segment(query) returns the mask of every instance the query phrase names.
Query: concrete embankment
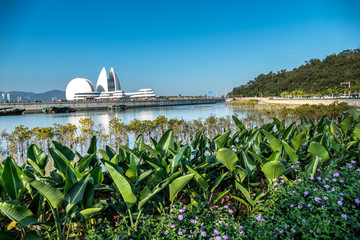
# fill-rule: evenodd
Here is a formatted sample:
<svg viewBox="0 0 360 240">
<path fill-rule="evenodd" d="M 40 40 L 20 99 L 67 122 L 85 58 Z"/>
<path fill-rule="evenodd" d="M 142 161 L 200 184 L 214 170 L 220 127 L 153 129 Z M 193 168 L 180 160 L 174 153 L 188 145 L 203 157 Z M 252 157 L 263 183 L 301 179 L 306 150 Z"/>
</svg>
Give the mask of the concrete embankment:
<svg viewBox="0 0 360 240">
<path fill-rule="evenodd" d="M 155 107 L 162 106 L 190 105 L 209 104 L 224 102 L 224 99 L 218 98 L 212 99 L 191 99 L 157 100 L 143 100 L 109 101 L 76 101 L 54 102 L 34 102 L 12 103 L 1 103 L 0 108 L 7 108 L 5 107 L 14 108 L 22 108 L 27 110 L 23 113 L 37 113 L 42 112 L 42 109 L 48 107 L 70 107 L 78 111 L 84 111 L 101 110 L 108 109 L 108 107 L 115 105 L 124 105 L 129 108 Z"/>
<path fill-rule="evenodd" d="M 327 105 L 331 104 L 336 101 L 339 102 L 345 102 L 350 106 L 352 106 L 356 108 L 360 108 L 360 99 L 276 99 L 252 97 L 248 97 L 246 98 L 236 98 L 236 100 L 244 101 L 253 100 L 258 100 L 260 104 L 273 104 L 286 105 L 290 107 L 294 107 L 305 104 L 314 105 L 318 105 L 320 104 Z"/>
<path fill-rule="evenodd" d="M 336 101 L 339 102 L 345 102 L 350 106 L 352 106 L 356 108 L 360 108 L 360 100 L 358 99 L 313 99 L 309 100 L 305 99 L 271 99 L 261 98 L 263 99 L 259 99 L 260 103 L 267 104 L 278 104 L 295 106 L 304 105 L 302 104 L 318 105 L 320 104 L 327 105 L 331 104 Z"/>
</svg>

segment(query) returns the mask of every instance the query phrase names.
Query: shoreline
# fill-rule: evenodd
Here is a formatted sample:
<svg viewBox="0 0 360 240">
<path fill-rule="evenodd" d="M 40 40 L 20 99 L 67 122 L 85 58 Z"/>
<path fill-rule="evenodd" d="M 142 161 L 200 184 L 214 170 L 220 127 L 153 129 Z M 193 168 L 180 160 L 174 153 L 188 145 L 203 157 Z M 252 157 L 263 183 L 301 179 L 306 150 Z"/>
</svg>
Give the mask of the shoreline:
<svg viewBox="0 0 360 240">
<path fill-rule="evenodd" d="M 306 104 L 313 105 L 320 105 L 318 104 L 328 105 L 332 104 L 334 102 L 344 102 L 351 106 L 356 107 L 354 108 L 360 109 L 360 99 L 310 99 L 312 100 L 306 99 L 280 99 L 260 98 L 250 97 L 248 98 L 236 98 L 236 100 L 231 102 L 241 101 L 258 100 L 258 104 L 278 105 L 282 105 L 290 107 L 294 107 Z"/>
<path fill-rule="evenodd" d="M 23 114 L 42 113 L 42 108 L 53 107 L 70 107 L 78 111 L 86 111 L 107 110 L 109 106 L 118 105 L 124 105 L 128 108 L 158 107 L 165 106 L 190 105 L 212 104 L 217 103 L 225 102 L 225 100 L 221 98 L 214 98 L 210 99 L 187 99 L 165 100 L 130 100 L 122 101 L 124 100 L 116 101 L 75 101 L 53 102 L 33 102 L 11 103 L 4 103 L 0 104 L 0 108 L 22 108 L 27 110 Z"/>
</svg>

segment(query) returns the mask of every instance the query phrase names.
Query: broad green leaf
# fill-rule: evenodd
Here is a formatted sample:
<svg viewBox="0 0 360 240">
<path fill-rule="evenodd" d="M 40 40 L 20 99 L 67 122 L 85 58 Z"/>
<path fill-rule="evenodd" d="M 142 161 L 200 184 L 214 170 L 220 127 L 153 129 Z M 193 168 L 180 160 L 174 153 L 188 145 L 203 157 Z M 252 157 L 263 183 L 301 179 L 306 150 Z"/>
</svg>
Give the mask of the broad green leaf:
<svg viewBox="0 0 360 240">
<path fill-rule="evenodd" d="M 189 169 L 190 172 L 195 174 L 195 176 L 194 176 L 196 181 L 200 186 L 204 192 L 209 188 L 209 185 L 202 176 L 203 175 L 201 175 L 194 169 L 189 166 L 185 166 Z"/>
<path fill-rule="evenodd" d="M 94 215 L 100 212 L 103 208 L 86 208 L 88 209 L 84 209 L 79 212 L 83 217 L 88 219 Z"/>
<path fill-rule="evenodd" d="M 228 172 L 221 174 L 213 181 L 213 182 L 210 187 L 210 191 L 213 193 L 214 191 L 226 176 L 227 176 Z"/>
<path fill-rule="evenodd" d="M 33 180 L 24 176 L 23 175 L 23 179 L 26 181 L 34 188 L 48 201 L 52 208 L 58 208 L 59 204 L 60 205 L 64 198 L 63 194 L 56 188 L 46 184 L 39 181 Z"/>
<path fill-rule="evenodd" d="M 280 159 L 281 152 L 279 151 L 274 151 L 270 156 L 268 159 L 268 161 L 278 161 L 279 157 Z"/>
<path fill-rule="evenodd" d="M 229 190 L 226 190 L 219 193 L 218 194 L 214 200 L 213 199 L 213 204 L 214 204 L 223 198 L 226 194 L 230 192 L 230 188 Z"/>
<path fill-rule="evenodd" d="M 277 178 L 283 174 L 286 170 L 286 168 L 282 162 L 278 161 L 271 161 L 273 162 L 269 162 L 264 165 L 261 170 L 262 170 L 265 175 L 270 181 L 276 178 Z"/>
<path fill-rule="evenodd" d="M 230 194 L 231 197 L 238 201 L 242 203 L 247 207 L 251 206 L 251 204 L 247 202 L 239 196 L 232 194 Z"/>
<path fill-rule="evenodd" d="M 256 171 L 257 168 L 253 161 L 249 158 L 245 151 L 243 151 L 241 152 L 242 158 L 244 161 L 245 166 L 247 171 L 247 175 L 249 179 L 250 178 L 253 172 Z"/>
<path fill-rule="evenodd" d="M 248 203 L 252 206 L 254 206 L 254 200 L 252 200 L 249 192 L 240 182 L 236 181 L 236 187 L 239 188 L 239 189 L 242 193 L 246 199 Z"/>
<path fill-rule="evenodd" d="M 187 145 L 183 147 L 180 150 L 174 157 L 171 161 L 171 173 L 174 173 L 177 169 L 181 161 L 184 157 L 185 152 L 189 149 L 191 148 Z"/>
<path fill-rule="evenodd" d="M 343 131 L 346 137 L 348 131 L 349 131 L 352 121 L 352 116 L 350 115 L 351 116 L 347 116 L 340 124 L 340 126 Z"/>
<path fill-rule="evenodd" d="M 95 168 L 92 172 L 91 175 L 94 180 L 94 185 L 96 185 L 103 182 L 104 178 L 102 171 L 102 168 L 100 167 Z"/>
<path fill-rule="evenodd" d="M 305 139 L 306 134 L 303 132 L 301 133 L 296 136 L 295 137 L 291 142 L 293 146 L 295 151 L 298 151 L 299 150 L 301 145 Z"/>
<path fill-rule="evenodd" d="M 137 201 L 137 199 L 135 195 L 132 191 L 131 185 L 130 184 L 126 178 L 116 169 L 115 165 L 111 163 L 106 161 L 102 161 L 103 164 L 113 180 L 118 189 L 126 204 L 128 208 L 129 208 L 134 205 Z"/>
<path fill-rule="evenodd" d="M 63 145 L 60 143 L 56 141 L 52 141 L 53 144 L 55 148 L 56 149 L 60 152 L 61 152 L 64 157 L 69 161 L 72 161 L 74 159 L 75 155 L 71 149 L 64 145 Z"/>
<path fill-rule="evenodd" d="M 353 135 L 356 139 L 360 139 L 360 123 L 356 125 L 353 132 Z"/>
<path fill-rule="evenodd" d="M 134 149 L 138 151 L 139 152 L 143 150 L 144 149 L 143 147 L 145 143 L 145 140 L 143 135 L 141 133 L 136 139 L 135 143 L 134 144 Z"/>
<path fill-rule="evenodd" d="M 285 152 L 287 153 L 289 157 L 293 164 L 297 164 L 298 160 L 298 156 L 293 148 L 287 144 L 283 139 L 282 142 L 282 143 L 284 147 Z"/>
<path fill-rule="evenodd" d="M 312 154 L 314 157 L 317 156 L 322 160 L 326 160 L 330 159 L 328 152 L 322 145 L 316 142 L 311 142 L 308 149 L 308 152 Z"/>
<path fill-rule="evenodd" d="M 288 140 L 290 136 L 291 136 L 293 132 L 296 127 L 296 123 L 294 121 L 284 132 L 284 134 L 282 136 L 282 140 Z"/>
<path fill-rule="evenodd" d="M 235 123 L 241 132 L 242 131 L 246 129 L 244 124 L 234 115 L 232 117 Z"/>
<path fill-rule="evenodd" d="M 12 220 L 24 226 L 28 226 L 33 224 L 37 222 L 36 218 L 33 214 L 28 208 L 21 206 L 11 204 L 9 203 L 4 202 L 0 203 L 0 211 Z"/>
<path fill-rule="evenodd" d="M 360 121 L 360 114 L 354 107 L 350 106 L 350 110 L 352 115 L 354 119 L 358 122 Z"/>
<path fill-rule="evenodd" d="M 66 172 L 65 185 L 64 189 L 64 193 L 66 193 L 71 187 L 72 186 L 77 182 L 78 182 L 76 177 L 74 173 L 70 167 L 67 167 Z"/>
<path fill-rule="evenodd" d="M 86 170 L 89 166 L 89 165 L 91 162 L 96 156 L 96 154 L 91 154 L 89 155 L 88 155 L 80 159 L 76 167 L 76 169 L 80 172 L 82 172 Z"/>
<path fill-rule="evenodd" d="M 89 173 L 87 176 L 82 179 L 78 182 L 73 185 L 67 192 L 64 198 L 66 205 L 66 212 L 68 213 L 78 202 L 82 201 L 85 189 L 87 184 L 89 180 L 91 175 Z"/>
<path fill-rule="evenodd" d="M 318 155 L 317 157 L 316 155 L 315 159 L 312 160 L 305 168 L 306 172 L 311 176 L 314 177 L 316 172 L 319 161 Z"/>
<path fill-rule="evenodd" d="M 216 138 L 214 139 L 215 145 L 215 149 L 217 150 L 224 147 L 226 147 L 228 146 L 225 146 L 228 138 L 230 134 L 231 131 L 229 130 L 225 132 Z"/>
<path fill-rule="evenodd" d="M 54 148 L 50 148 L 49 150 L 50 154 L 52 157 L 54 161 L 54 166 L 55 168 L 60 170 L 63 174 L 66 174 L 66 170 L 68 166 L 69 167 L 73 168 L 73 167 L 71 163 L 68 158 L 63 155 L 58 149 Z"/>
<path fill-rule="evenodd" d="M 4 160 L 4 169 L 1 177 L 2 179 L 2 183 L 5 190 L 10 199 L 17 200 L 20 198 L 20 195 L 24 187 L 21 177 L 22 173 L 18 166 L 12 157 L 9 157 Z"/>
<path fill-rule="evenodd" d="M 130 157 L 130 165 L 128 169 L 125 174 L 131 181 L 135 182 L 138 176 L 138 170 L 135 158 L 136 157 Z M 135 156 L 135 155 L 131 153 L 133 155 L 131 156 Z"/>
<path fill-rule="evenodd" d="M 227 169 L 231 172 L 233 172 L 236 164 L 238 160 L 238 158 L 234 151 L 231 150 L 226 148 L 224 148 L 219 150 L 218 150 L 216 154 L 216 159 L 223 164 L 224 164 Z"/>
<path fill-rule="evenodd" d="M 175 198 L 177 195 L 186 184 L 193 178 L 195 174 L 190 174 L 176 178 L 172 183 L 171 182 L 169 186 L 170 194 L 170 200 L 172 203 L 175 199 Z"/>
<path fill-rule="evenodd" d="M 253 151 L 248 150 L 248 153 L 252 156 L 253 156 L 254 159 L 258 161 L 261 165 L 265 165 L 267 163 L 266 159 L 262 156 L 252 152 Z"/>
<path fill-rule="evenodd" d="M 173 130 L 171 129 L 164 133 L 164 134 L 160 139 L 158 143 L 156 145 L 156 150 L 160 151 L 163 156 L 167 156 L 169 153 L 170 149 L 173 150 L 175 149 L 173 133 Z"/>
<path fill-rule="evenodd" d="M 27 160 L 28 164 L 30 164 L 36 171 L 36 173 L 39 173 L 41 177 L 44 177 L 45 175 L 45 170 L 40 168 L 40 166 L 34 161 L 29 158 Z"/>
<path fill-rule="evenodd" d="M 97 146 L 97 141 L 96 136 L 93 136 L 91 139 L 90 145 L 87 151 L 88 154 L 93 155 L 91 154 L 96 154 Z"/>
<path fill-rule="evenodd" d="M 282 145 L 280 141 L 274 136 L 270 133 L 265 130 L 262 130 L 262 132 L 265 136 L 269 142 L 271 147 L 274 152 L 276 151 L 280 151 L 281 153 L 282 149 Z"/>
<path fill-rule="evenodd" d="M 278 130 L 278 132 L 284 131 L 285 129 L 285 128 L 282 122 L 280 122 L 277 118 L 273 117 L 273 119 L 275 123 Z"/>
</svg>

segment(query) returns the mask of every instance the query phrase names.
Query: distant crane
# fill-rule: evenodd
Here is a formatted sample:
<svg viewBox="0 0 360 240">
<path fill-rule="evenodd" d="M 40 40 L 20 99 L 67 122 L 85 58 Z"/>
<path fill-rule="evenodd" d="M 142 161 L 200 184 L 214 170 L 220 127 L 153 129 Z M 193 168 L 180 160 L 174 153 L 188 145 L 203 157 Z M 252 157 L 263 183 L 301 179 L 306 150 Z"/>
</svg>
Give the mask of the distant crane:
<svg viewBox="0 0 360 240">
<path fill-rule="evenodd" d="M 348 84 L 349 90 L 349 98 L 351 93 L 350 88 L 350 82 L 342 82 L 344 83 L 340 83 L 341 85 L 346 84 L 344 85 Z"/>
</svg>

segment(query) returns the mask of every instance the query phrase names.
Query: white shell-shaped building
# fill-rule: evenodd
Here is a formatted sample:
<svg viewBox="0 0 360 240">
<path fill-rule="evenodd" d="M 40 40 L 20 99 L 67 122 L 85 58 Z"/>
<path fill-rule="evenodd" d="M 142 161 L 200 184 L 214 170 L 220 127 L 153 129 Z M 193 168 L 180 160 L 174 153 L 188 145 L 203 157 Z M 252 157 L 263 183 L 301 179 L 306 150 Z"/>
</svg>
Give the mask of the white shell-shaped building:
<svg viewBox="0 0 360 240">
<path fill-rule="evenodd" d="M 84 78 L 76 78 L 70 81 L 66 88 L 66 100 L 75 100 L 98 99 L 109 99 L 132 98 L 144 98 L 155 97 L 155 94 L 152 89 L 141 89 L 137 92 L 128 93 L 124 93 L 121 89 L 120 83 L 117 75 L 112 67 L 111 67 L 108 78 L 105 67 L 103 67 L 98 77 L 95 91 L 93 84 L 88 80 Z"/>
<path fill-rule="evenodd" d="M 117 91 L 121 90 L 119 80 L 112 66 L 109 74 L 109 78 L 107 78 L 106 70 L 105 67 L 103 67 L 99 75 L 97 82 L 96 91 L 99 92 L 108 92 Z"/>
<path fill-rule="evenodd" d="M 74 100 L 75 98 L 75 94 L 78 93 L 85 93 L 94 92 L 94 87 L 92 83 L 87 79 L 83 78 L 75 78 L 69 82 L 66 88 L 66 100 Z"/>
</svg>

